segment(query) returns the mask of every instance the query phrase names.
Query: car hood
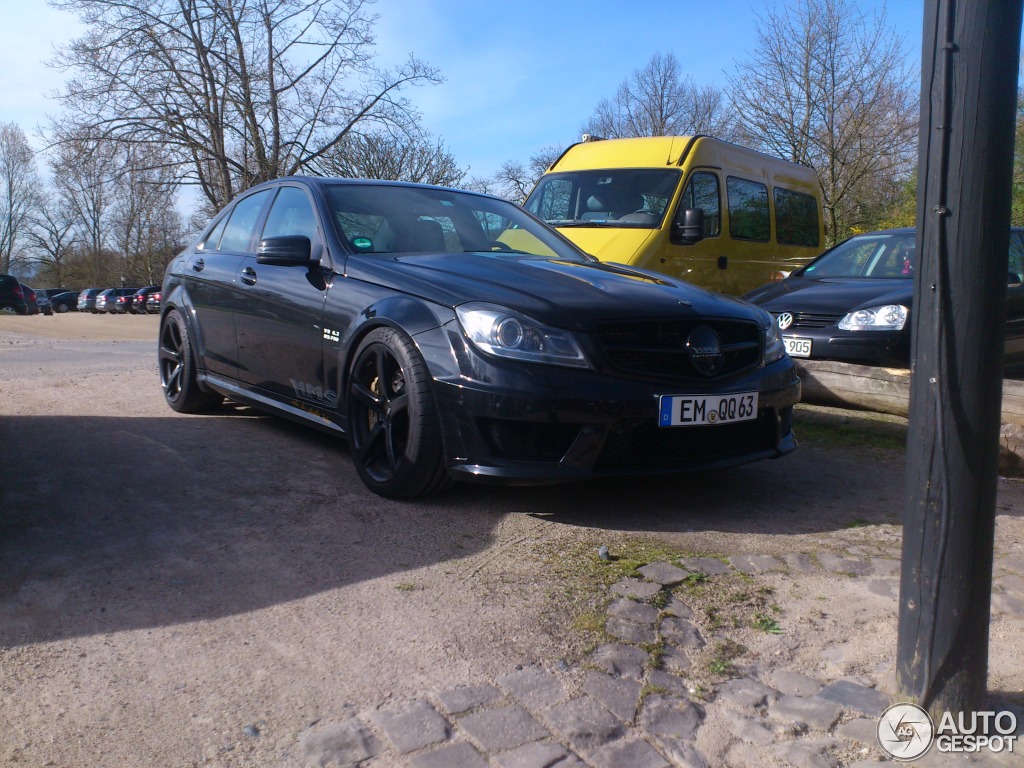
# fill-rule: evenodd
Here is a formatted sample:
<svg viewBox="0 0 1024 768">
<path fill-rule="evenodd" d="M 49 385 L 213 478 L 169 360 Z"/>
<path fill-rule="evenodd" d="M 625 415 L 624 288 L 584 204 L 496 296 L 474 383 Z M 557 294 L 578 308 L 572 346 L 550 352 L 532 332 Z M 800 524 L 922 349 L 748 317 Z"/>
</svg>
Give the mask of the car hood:
<svg viewBox="0 0 1024 768">
<path fill-rule="evenodd" d="M 683 281 L 621 265 L 599 262 L 580 262 L 504 253 L 465 253 L 461 254 L 422 254 L 349 260 L 346 271 L 350 278 L 366 279 L 452 307 L 469 302 L 486 302 L 521 311 L 542 322 L 556 326 L 583 329 L 596 320 L 675 316 L 711 316 L 753 319 L 757 311 L 744 302 L 724 295 L 709 293 Z"/>
<path fill-rule="evenodd" d="M 870 279 L 848 278 L 809 279 L 799 275 L 758 288 L 745 295 L 745 299 L 772 312 L 795 311 L 819 314 L 843 314 L 863 308 L 883 304 L 893 304 L 910 305 L 913 289 L 913 281 L 901 279 Z"/>
</svg>

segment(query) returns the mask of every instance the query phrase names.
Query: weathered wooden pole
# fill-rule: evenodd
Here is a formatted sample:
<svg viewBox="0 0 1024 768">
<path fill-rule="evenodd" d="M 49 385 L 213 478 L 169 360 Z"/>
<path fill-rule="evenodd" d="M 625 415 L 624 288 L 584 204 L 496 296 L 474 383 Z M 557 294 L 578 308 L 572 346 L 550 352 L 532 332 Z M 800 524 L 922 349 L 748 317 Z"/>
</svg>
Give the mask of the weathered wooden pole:
<svg viewBox="0 0 1024 768">
<path fill-rule="evenodd" d="M 1023 0 L 925 0 L 917 223 L 917 255 L 912 324 L 913 373 L 910 398 L 907 481 L 899 619 L 897 679 L 901 694 L 933 713 L 985 710 L 1002 366 L 1017 78 Z"/>
</svg>

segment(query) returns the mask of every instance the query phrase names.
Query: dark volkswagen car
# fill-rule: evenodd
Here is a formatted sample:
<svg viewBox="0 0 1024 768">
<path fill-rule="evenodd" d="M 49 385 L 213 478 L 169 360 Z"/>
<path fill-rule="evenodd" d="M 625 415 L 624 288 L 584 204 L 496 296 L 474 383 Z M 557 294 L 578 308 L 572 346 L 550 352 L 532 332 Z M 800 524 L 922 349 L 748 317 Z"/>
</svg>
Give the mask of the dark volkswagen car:
<svg viewBox="0 0 1024 768">
<path fill-rule="evenodd" d="M 877 231 L 855 236 L 835 246 L 786 279 L 754 290 L 743 297 L 766 309 L 776 317 L 791 357 L 832 360 L 857 364 L 908 368 L 910 356 L 910 321 L 914 271 L 916 262 L 914 228 Z M 1008 371 L 1020 370 L 1024 363 L 1024 228 L 1013 228 L 1010 235 L 1005 366 Z"/>
<path fill-rule="evenodd" d="M 224 396 L 347 436 L 357 472 L 371 490 L 387 497 L 415 497 L 443 489 L 452 479 L 528 483 L 580 480 L 596 475 L 643 474 L 730 466 L 789 453 L 794 447 L 790 416 L 801 386 L 771 316 L 761 309 L 657 274 L 596 261 L 515 205 L 489 196 L 411 184 L 289 177 L 250 189 L 217 217 L 195 243 L 170 262 L 163 285 L 158 365 L 165 398 L 173 409 L 190 413 L 212 407 Z"/>
</svg>

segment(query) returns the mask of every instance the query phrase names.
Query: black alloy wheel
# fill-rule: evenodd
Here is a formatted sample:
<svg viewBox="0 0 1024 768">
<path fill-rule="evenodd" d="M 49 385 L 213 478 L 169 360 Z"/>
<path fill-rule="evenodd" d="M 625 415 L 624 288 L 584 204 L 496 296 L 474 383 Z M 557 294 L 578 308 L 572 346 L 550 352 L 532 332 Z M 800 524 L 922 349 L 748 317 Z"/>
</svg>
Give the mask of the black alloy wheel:
<svg viewBox="0 0 1024 768">
<path fill-rule="evenodd" d="M 219 394 L 206 391 L 201 388 L 196 378 L 195 359 L 186 322 L 178 310 L 170 310 L 162 323 L 159 339 L 159 366 L 161 383 L 166 401 L 172 409 L 184 413 L 199 413 L 213 408 L 223 400 Z"/>
<path fill-rule="evenodd" d="M 357 349 L 348 382 L 347 421 L 353 458 L 358 475 L 373 492 L 389 498 L 410 498 L 435 493 L 449 486 L 452 482 L 444 467 L 441 434 L 435 405 L 430 390 L 430 373 L 411 339 L 393 328 L 379 328 L 369 332 Z"/>
</svg>

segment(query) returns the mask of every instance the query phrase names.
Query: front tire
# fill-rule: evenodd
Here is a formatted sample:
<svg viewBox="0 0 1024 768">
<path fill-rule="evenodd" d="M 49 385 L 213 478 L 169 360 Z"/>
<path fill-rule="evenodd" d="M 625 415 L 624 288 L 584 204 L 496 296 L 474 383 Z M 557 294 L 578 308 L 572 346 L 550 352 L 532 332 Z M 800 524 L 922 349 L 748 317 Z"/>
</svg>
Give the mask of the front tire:
<svg viewBox="0 0 1024 768">
<path fill-rule="evenodd" d="M 357 473 L 371 491 L 388 498 L 412 498 L 437 493 L 453 483 L 444 467 L 442 441 L 439 420 L 431 392 L 431 377 L 422 357 L 409 337 L 393 328 L 379 328 L 370 332 L 358 346 L 349 375 L 347 405 L 347 423 L 353 459 Z"/>
<path fill-rule="evenodd" d="M 160 329 L 158 357 L 161 383 L 166 401 L 171 408 L 182 413 L 197 413 L 209 410 L 223 401 L 220 395 L 203 390 L 197 381 L 195 357 L 186 321 L 177 310 L 170 310 L 164 319 Z"/>
</svg>

